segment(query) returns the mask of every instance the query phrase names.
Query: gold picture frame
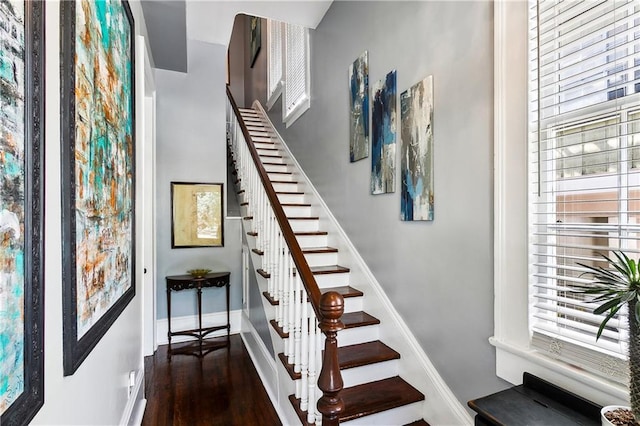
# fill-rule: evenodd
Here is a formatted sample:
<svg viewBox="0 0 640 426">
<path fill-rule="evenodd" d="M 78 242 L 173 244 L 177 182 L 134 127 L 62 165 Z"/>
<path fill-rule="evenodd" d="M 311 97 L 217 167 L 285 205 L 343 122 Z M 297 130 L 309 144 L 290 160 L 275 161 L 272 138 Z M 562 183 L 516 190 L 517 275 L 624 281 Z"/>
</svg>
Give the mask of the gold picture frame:
<svg viewBox="0 0 640 426">
<path fill-rule="evenodd" d="M 223 211 L 223 183 L 205 183 L 171 182 L 172 220 L 171 248 L 218 247 L 224 246 Z"/>
</svg>

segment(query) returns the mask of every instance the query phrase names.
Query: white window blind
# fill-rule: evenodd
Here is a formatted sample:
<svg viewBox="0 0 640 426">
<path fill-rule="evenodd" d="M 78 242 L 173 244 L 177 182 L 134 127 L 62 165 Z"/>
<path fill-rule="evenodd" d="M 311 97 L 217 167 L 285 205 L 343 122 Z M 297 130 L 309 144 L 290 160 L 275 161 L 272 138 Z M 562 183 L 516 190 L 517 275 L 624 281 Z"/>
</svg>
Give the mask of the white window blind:
<svg viewBox="0 0 640 426">
<path fill-rule="evenodd" d="M 270 108 L 281 93 L 283 76 L 283 65 L 284 59 L 283 54 L 284 36 L 283 38 L 284 29 L 283 31 L 284 23 L 277 21 L 267 20 L 268 32 L 267 30 L 268 38 L 268 81 L 267 106 Z"/>
<path fill-rule="evenodd" d="M 286 57 L 285 66 L 285 79 L 283 112 L 284 116 L 284 121 L 288 124 L 309 106 L 309 79 L 309 54 L 308 29 L 303 27 L 291 24 L 286 24 L 285 47 L 285 53 Z"/>
<path fill-rule="evenodd" d="M 594 306 L 589 297 L 575 291 L 589 282 L 579 263 L 604 266 L 599 254 L 611 255 L 612 250 L 621 249 L 636 258 L 640 256 L 640 0 L 579 1 L 539 0 L 530 3 L 529 228 L 530 323 L 532 334 L 532 345 L 550 355 L 620 383 L 627 382 L 626 353 L 627 327 L 625 311 L 609 322 L 601 338 L 596 342 L 596 334 L 603 317 L 592 314 Z"/>
</svg>

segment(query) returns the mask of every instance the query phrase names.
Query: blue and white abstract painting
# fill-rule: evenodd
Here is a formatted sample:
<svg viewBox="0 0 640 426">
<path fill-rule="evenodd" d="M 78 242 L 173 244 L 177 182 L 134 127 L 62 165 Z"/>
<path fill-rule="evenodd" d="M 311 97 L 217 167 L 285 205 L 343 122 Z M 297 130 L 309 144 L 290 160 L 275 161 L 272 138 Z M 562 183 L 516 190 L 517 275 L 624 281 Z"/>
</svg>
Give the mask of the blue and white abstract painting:
<svg viewBox="0 0 640 426">
<path fill-rule="evenodd" d="M 433 220 L 434 216 L 433 123 L 433 76 L 429 76 L 401 94 L 401 221 Z"/>
<path fill-rule="evenodd" d="M 372 160 L 371 183 L 371 194 L 391 193 L 395 191 L 396 151 L 396 115 L 397 111 L 396 104 L 396 69 L 387 74 L 385 78 L 375 83 L 372 88 L 373 97 L 372 108 Z"/>
<path fill-rule="evenodd" d="M 364 51 L 349 67 L 350 101 L 350 161 L 355 162 L 368 156 L 369 138 L 369 97 L 368 74 L 368 52 Z"/>
</svg>

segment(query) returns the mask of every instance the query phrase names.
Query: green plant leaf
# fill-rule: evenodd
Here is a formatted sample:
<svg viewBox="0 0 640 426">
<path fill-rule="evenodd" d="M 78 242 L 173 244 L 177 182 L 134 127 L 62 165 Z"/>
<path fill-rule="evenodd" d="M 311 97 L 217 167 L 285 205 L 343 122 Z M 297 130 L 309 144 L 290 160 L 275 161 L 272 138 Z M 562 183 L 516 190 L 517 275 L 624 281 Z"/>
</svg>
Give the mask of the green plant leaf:
<svg viewBox="0 0 640 426">
<path fill-rule="evenodd" d="M 621 306 L 621 305 L 618 306 L 613 308 L 605 318 L 602 322 L 597 333 L 596 340 L 597 341 L 600 337 L 608 321 L 617 313 Z"/>
<path fill-rule="evenodd" d="M 593 313 L 597 315 L 599 315 L 615 307 L 619 309 L 622 303 L 620 296 L 615 298 L 610 300 L 606 302 L 598 307 L 594 309 Z"/>
<path fill-rule="evenodd" d="M 635 307 L 635 317 L 637 322 L 640 323 L 640 302 L 639 304 L 637 300 L 636 302 Z M 638 297 L 640 298 L 640 294 Z"/>
</svg>

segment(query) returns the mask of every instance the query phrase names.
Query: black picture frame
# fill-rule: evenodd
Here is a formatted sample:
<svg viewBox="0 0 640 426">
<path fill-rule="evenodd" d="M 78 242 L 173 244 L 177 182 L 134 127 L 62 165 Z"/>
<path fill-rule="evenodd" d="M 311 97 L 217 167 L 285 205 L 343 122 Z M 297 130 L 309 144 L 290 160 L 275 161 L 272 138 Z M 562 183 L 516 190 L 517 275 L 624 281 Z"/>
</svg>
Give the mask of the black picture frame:
<svg viewBox="0 0 640 426">
<path fill-rule="evenodd" d="M 224 247 L 224 183 L 171 182 L 171 248 Z M 213 199 L 209 198 L 211 205 L 205 207 L 205 211 L 209 209 L 202 225 L 198 205 L 194 199 L 197 193 L 210 193 Z M 204 228 L 205 232 L 201 235 L 200 227 Z"/>
<path fill-rule="evenodd" d="M 24 138 L 24 276 L 24 390 L 6 409 L 0 416 L 0 424 L 15 426 L 28 424 L 44 404 L 44 254 L 44 211 L 44 180 L 43 176 L 44 156 L 44 98 L 45 94 L 44 81 L 44 66 L 45 42 L 44 37 L 45 5 L 43 1 L 24 1 L 24 85 L 25 89 L 24 104 L 25 121 Z"/>
<path fill-rule="evenodd" d="M 127 269 L 130 285 L 99 317 L 78 340 L 78 271 L 80 267 L 77 255 L 82 254 L 77 246 L 77 237 L 81 237 L 86 228 L 80 229 L 77 219 L 78 202 L 76 195 L 77 187 L 82 187 L 76 176 L 77 168 L 76 141 L 78 133 L 76 118 L 77 107 L 76 80 L 76 14 L 82 6 L 81 2 L 71 1 L 61 1 L 61 121 L 62 143 L 62 248 L 63 308 L 63 372 L 65 376 L 72 375 L 82 363 L 135 296 L 136 291 L 135 270 L 135 58 L 135 30 L 133 17 L 128 2 L 124 0 L 120 2 L 125 16 L 124 22 L 129 24 L 128 44 L 129 52 L 123 63 L 128 68 L 130 80 L 121 84 L 129 84 L 130 134 L 123 138 L 115 138 L 112 143 L 119 149 L 127 168 L 125 182 L 130 178 L 130 182 L 125 184 L 126 193 L 123 197 L 129 213 L 122 219 L 128 223 L 129 231 L 126 236 L 130 243 L 121 262 L 128 264 Z M 104 159 L 100 163 L 106 170 L 109 161 L 113 161 L 113 157 L 109 160 Z M 116 190 L 111 192 L 111 201 L 120 193 Z M 107 215 L 103 211 L 95 206 L 96 213 Z M 113 118 L 104 114 L 104 122 Z M 90 138 L 88 144 L 92 146 L 93 142 Z M 102 158 L 102 154 L 96 154 L 98 158 Z M 100 245 L 92 245 L 96 250 Z M 108 266 L 101 271 L 109 271 Z M 94 89 L 93 95 L 100 89 Z M 99 243 L 104 240 L 100 236 Z"/>
<path fill-rule="evenodd" d="M 251 16 L 249 20 L 250 26 L 250 30 L 249 34 L 250 38 L 250 68 L 253 68 L 254 65 L 261 48 L 261 33 L 262 19 L 259 17 Z"/>
</svg>

